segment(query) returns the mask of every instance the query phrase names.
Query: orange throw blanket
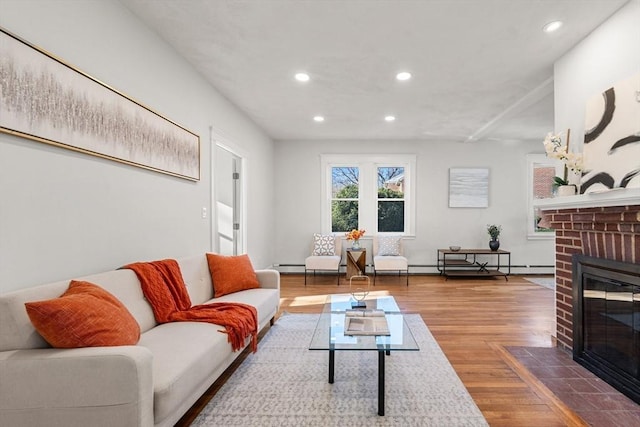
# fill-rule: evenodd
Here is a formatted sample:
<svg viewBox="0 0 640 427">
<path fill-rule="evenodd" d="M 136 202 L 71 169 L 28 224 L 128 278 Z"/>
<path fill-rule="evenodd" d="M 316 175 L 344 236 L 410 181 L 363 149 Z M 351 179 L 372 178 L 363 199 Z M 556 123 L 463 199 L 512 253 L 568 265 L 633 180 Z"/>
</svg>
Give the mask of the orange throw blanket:
<svg viewBox="0 0 640 427">
<path fill-rule="evenodd" d="M 134 263 L 121 267 L 133 270 L 140 280 L 143 293 L 151 305 L 156 319 L 159 323 L 164 323 L 176 321 L 194 321 L 212 323 L 224 326 L 226 333 L 234 351 L 242 349 L 247 337 L 251 336 L 252 352 L 257 351 L 257 308 L 247 304 L 226 302 L 214 303 L 192 306 L 178 263 L 174 260 L 168 259 L 159 261 Z"/>
</svg>

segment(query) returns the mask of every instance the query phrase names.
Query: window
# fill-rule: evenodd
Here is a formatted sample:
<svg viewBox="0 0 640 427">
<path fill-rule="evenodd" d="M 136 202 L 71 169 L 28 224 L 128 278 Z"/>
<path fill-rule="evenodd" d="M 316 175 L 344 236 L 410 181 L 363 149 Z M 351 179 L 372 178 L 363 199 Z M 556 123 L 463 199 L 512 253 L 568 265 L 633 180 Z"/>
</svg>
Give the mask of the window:
<svg viewBox="0 0 640 427">
<path fill-rule="evenodd" d="M 405 232 L 404 217 L 405 206 L 404 195 L 404 167 L 377 167 L 377 178 L 378 184 L 377 193 L 377 228 L 378 232 Z"/>
<path fill-rule="evenodd" d="M 331 176 L 332 182 L 331 191 L 332 195 L 331 202 L 331 232 L 341 232 L 359 228 L 358 218 L 359 196 L 359 167 L 332 167 Z"/>
<path fill-rule="evenodd" d="M 541 218 L 541 211 L 533 205 L 534 200 L 553 197 L 553 179 L 557 174 L 557 166 L 556 162 L 548 158 L 543 154 L 531 154 L 527 156 L 528 170 L 528 201 L 527 230 L 529 239 L 554 238 L 555 234 L 553 229 L 544 228 L 539 225 Z"/>
<path fill-rule="evenodd" d="M 414 225 L 413 198 L 414 190 L 412 183 L 415 166 L 415 155 L 322 155 L 322 171 L 325 197 L 322 204 L 323 232 L 343 233 L 355 229 L 365 229 L 370 234 L 387 233 L 413 235 Z"/>
</svg>

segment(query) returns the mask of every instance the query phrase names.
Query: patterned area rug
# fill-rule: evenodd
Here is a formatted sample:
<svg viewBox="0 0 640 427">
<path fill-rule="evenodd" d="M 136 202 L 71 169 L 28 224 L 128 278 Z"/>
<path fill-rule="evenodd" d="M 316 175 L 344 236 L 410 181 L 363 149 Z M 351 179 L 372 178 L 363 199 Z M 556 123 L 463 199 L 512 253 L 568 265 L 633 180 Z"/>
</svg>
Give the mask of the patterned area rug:
<svg viewBox="0 0 640 427">
<path fill-rule="evenodd" d="M 405 316 L 421 351 L 393 352 L 386 358 L 386 395 L 385 416 L 377 416 L 377 353 L 370 351 L 336 351 L 335 384 L 328 384 L 328 352 L 307 350 L 319 315 L 311 314 L 287 314 L 282 316 L 260 341 L 258 352 L 249 356 L 233 374 L 195 420 L 192 426 L 427 426 L 489 426 L 419 315 L 413 314 Z"/>
<path fill-rule="evenodd" d="M 531 282 L 550 289 L 555 290 L 555 278 L 553 277 L 525 277 L 525 279 Z"/>
</svg>

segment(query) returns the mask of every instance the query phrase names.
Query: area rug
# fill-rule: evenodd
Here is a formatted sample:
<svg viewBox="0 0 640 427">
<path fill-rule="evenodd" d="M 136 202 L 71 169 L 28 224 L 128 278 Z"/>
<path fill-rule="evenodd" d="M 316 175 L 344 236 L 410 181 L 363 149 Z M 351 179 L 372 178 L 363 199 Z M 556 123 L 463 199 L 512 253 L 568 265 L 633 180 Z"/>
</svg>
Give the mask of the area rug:
<svg viewBox="0 0 640 427">
<path fill-rule="evenodd" d="M 260 341 L 258 352 L 248 356 L 193 422 L 193 426 L 442 426 L 489 426 L 483 416 L 419 315 L 415 314 L 407 315 L 406 319 L 421 351 L 393 352 L 386 358 L 386 395 L 385 416 L 377 416 L 377 353 L 369 351 L 336 351 L 334 384 L 328 384 L 328 352 L 307 350 L 319 315 L 311 314 L 284 314 Z"/>
<path fill-rule="evenodd" d="M 550 289 L 555 290 L 555 278 L 553 277 L 525 277 L 525 279 L 531 282 Z"/>
</svg>

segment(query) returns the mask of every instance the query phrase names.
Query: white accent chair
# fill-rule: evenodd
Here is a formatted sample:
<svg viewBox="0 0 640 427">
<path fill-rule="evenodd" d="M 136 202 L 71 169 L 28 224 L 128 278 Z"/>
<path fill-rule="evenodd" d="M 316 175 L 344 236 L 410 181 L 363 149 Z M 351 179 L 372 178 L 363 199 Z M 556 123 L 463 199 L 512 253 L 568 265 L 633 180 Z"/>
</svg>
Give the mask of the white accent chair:
<svg viewBox="0 0 640 427">
<path fill-rule="evenodd" d="M 406 285 L 408 286 L 409 282 L 408 267 L 408 259 L 404 257 L 403 244 L 403 240 L 401 236 L 373 236 L 373 256 L 374 278 L 374 284 L 375 286 L 377 271 L 398 271 L 399 276 L 404 271 L 406 275 Z"/>
<path fill-rule="evenodd" d="M 307 283 L 307 272 L 312 269 L 315 276 L 316 270 L 327 271 L 335 271 L 337 276 L 337 284 L 340 285 L 340 268 L 342 256 L 342 240 L 340 237 L 332 236 L 333 240 L 333 251 L 327 250 L 328 249 L 325 245 L 320 251 L 317 243 L 319 238 L 327 239 L 330 236 L 323 236 L 315 233 L 312 248 L 312 255 L 305 259 L 305 287 Z"/>
</svg>

